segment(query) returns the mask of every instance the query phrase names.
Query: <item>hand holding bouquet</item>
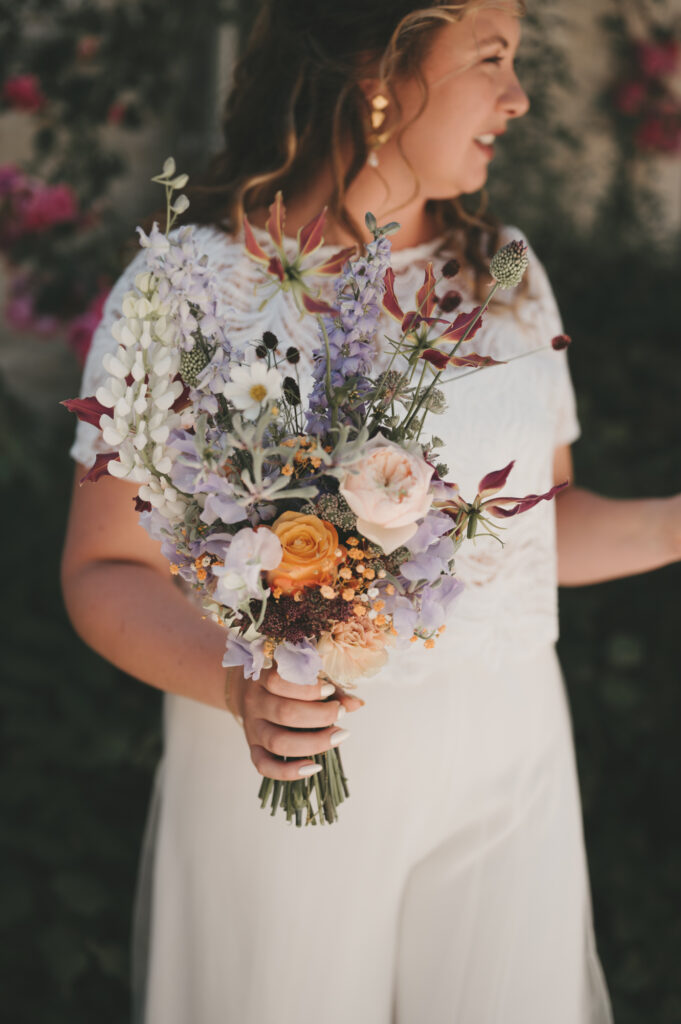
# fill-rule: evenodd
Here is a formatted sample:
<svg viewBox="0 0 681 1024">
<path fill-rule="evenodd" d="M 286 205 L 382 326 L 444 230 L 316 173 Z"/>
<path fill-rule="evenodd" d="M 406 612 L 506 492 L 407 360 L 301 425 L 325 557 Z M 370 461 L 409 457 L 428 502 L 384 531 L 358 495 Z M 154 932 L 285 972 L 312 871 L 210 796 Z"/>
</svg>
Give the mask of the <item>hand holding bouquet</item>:
<svg viewBox="0 0 681 1024">
<path fill-rule="evenodd" d="M 517 285 L 528 263 L 525 245 L 513 241 L 494 256 L 490 269 L 496 281 L 484 305 L 450 320 L 436 314 L 435 280 L 430 263 L 413 311 L 402 312 L 394 291 L 390 236 L 399 225 L 380 227 L 369 213 L 366 220 L 373 237 L 364 254 L 353 259 L 348 249 L 314 266 L 310 261 L 322 242 L 324 212 L 298 232 L 298 251 L 292 260 L 283 247 L 284 206 L 278 193 L 267 226 L 274 252 L 264 250 L 245 221 L 246 251 L 261 266 L 264 303 L 279 289 L 290 290 L 302 313 L 318 318 L 319 338 L 308 396 L 301 389 L 300 354 L 294 338 L 283 340 L 268 332 L 241 349 L 234 347 L 218 312 L 213 271 L 196 247 L 191 225 L 169 238 L 174 216 L 188 208 L 184 195 L 172 202 L 172 191 L 187 184 L 170 157 L 157 180 L 166 187 L 168 214 L 165 234 L 155 225 L 148 236 L 138 228 L 147 259 L 113 329 L 117 350 L 103 359 L 108 380 L 93 397 L 63 403 L 99 428 L 110 451 L 100 457 L 84 479 L 96 480 L 104 472 L 139 483 L 136 505 L 143 527 L 160 542 L 170 568 L 197 592 L 208 615 L 226 631 L 225 667 L 238 666 L 249 680 L 274 665 L 283 679 L 302 686 L 315 684 L 321 676 L 348 688 L 382 669 L 392 648 L 408 642 L 433 647 L 461 585 L 454 575 L 455 550 L 484 524 L 524 511 L 559 490 L 522 498 L 498 497 L 514 463 L 484 477 L 472 502 L 463 499 L 438 456 L 439 440 L 424 436 L 428 413 L 445 409 L 441 378 L 449 366 L 469 366 L 475 371 L 496 363 L 475 353 L 456 354 L 480 329 L 483 312 L 496 288 Z M 294 783 L 263 779 L 259 798 L 301 825 L 332 822 L 349 790 L 337 748 L 313 756 L 322 771 Z M 319 276 L 337 278 L 333 306 L 314 291 L 312 282 Z M 395 339 L 383 339 L 379 322 L 385 310 L 398 324 Z"/>
</svg>

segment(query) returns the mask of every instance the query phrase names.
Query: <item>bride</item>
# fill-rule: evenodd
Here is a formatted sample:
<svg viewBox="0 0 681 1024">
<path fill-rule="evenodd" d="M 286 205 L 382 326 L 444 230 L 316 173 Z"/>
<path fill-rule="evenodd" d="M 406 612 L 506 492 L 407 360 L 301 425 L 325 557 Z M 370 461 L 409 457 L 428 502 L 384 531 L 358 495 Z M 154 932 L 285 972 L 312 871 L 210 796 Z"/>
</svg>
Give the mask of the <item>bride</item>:
<svg viewBox="0 0 681 1024">
<path fill-rule="evenodd" d="M 136 522 L 135 485 L 111 477 L 78 486 L 102 445 L 95 428 L 79 423 L 72 454 L 77 463 L 62 573 L 64 598 L 73 624 L 86 643 L 127 673 L 163 691 L 164 749 L 156 773 L 135 899 L 133 1018 L 145 1024 L 539 1024 L 609 1024 L 613 1016 L 595 945 L 570 716 L 557 655 L 557 584 L 580 585 L 646 571 L 681 558 L 681 498 L 611 501 L 571 484 L 556 500 L 508 523 L 503 546 L 483 537 L 457 555 L 457 575 L 466 583 L 435 650 L 402 653 L 360 688 L 365 702 L 338 687 L 297 687 L 270 671 L 255 682 L 221 666 L 225 636 L 177 586 L 157 545 Z M 242 247 L 244 212 L 263 245 L 268 206 L 281 188 L 287 207 L 285 246 L 295 248 L 295 233 L 326 204 L 329 209 L 324 252 L 365 241 L 364 212 L 402 223 L 392 242 L 397 296 L 409 308 L 428 262 L 433 263 L 443 310 L 474 303 L 489 289 L 488 258 L 502 243 L 523 234 L 488 215 L 466 215 L 458 197 L 483 189 L 497 140 L 530 105 L 513 69 L 523 14 L 521 0 L 471 0 L 421 7 L 407 0 L 265 0 L 225 109 L 225 149 L 211 163 L 202 187 L 189 191 L 199 247 L 220 271 L 220 308 L 231 339 L 255 340 L 268 330 L 300 349 L 303 380 L 308 379 L 315 326 L 301 322 L 288 292 L 261 310 L 253 295 L 259 272 Z M 433 424 L 461 493 L 473 495 L 482 473 L 514 460 L 513 492 L 540 492 L 573 476 L 570 446 L 580 434 L 565 350 L 542 353 L 461 379 L 448 393 L 449 409 Z M 564 330 L 544 268 L 530 247 L 530 270 L 517 293 L 498 292 L 475 342 L 478 350 L 504 360 L 544 346 Z M 352 793 L 334 826 L 299 830 L 263 812 L 255 796 L 262 777 L 298 779 L 319 753 L 340 742 Z M 145 256 L 137 254 L 111 292 L 84 371 L 82 395 L 93 394 L 105 376 L 101 358 L 117 346 L 110 331 Z"/>
</svg>

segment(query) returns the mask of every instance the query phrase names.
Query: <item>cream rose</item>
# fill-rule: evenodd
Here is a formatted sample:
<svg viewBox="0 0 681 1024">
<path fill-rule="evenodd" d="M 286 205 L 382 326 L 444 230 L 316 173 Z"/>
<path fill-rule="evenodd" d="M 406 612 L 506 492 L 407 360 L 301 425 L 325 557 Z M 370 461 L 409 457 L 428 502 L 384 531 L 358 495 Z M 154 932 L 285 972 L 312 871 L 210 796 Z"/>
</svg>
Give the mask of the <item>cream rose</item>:
<svg viewBox="0 0 681 1024">
<path fill-rule="evenodd" d="M 337 623 L 330 633 L 323 634 L 317 645 L 317 651 L 322 660 L 323 672 L 338 685 L 347 685 L 360 676 L 374 676 L 386 662 L 388 658 L 386 647 L 388 639 L 387 634 L 376 627 L 371 621 L 352 617 L 350 621 Z"/>
<path fill-rule="evenodd" d="M 420 452 L 413 454 L 378 433 L 366 446 L 361 458 L 349 466 L 349 471 L 340 483 L 340 492 L 357 517 L 357 529 L 368 539 L 380 545 L 387 555 L 410 539 L 417 530 L 416 522 L 425 516 L 431 505 L 430 483 L 433 471 Z"/>
</svg>

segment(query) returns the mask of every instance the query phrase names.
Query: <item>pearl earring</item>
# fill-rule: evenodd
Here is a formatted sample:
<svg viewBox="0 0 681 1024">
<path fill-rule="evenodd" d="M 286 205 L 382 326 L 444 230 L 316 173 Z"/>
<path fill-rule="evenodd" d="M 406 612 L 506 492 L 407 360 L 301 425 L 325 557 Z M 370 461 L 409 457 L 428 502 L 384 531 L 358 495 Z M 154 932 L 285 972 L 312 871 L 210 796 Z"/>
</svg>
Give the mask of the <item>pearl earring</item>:
<svg viewBox="0 0 681 1024">
<path fill-rule="evenodd" d="M 371 99 L 371 111 L 370 115 L 371 129 L 367 141 L 371 151 L 367 159 L 367 163 L 373 167 L 377 167 L 379 162 L 378 157 L 377 150 L 387 139 L 389 133 L 379 131 L 385 121 L 387 115 L 386 110 L 389 104 L 388 98 L 384 95 L 379 93 Z"/>
</svg>

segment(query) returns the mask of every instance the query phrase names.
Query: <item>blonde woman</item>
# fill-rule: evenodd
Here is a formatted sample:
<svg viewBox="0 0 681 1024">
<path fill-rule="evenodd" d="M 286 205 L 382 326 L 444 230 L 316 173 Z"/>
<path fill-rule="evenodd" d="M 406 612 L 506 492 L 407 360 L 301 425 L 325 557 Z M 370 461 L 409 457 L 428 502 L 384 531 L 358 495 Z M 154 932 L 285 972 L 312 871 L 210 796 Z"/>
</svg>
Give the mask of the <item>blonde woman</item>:
<svg viewBox="0 0 681 1024">
<path fill-rule="evenodd" d="M 63 560 L 63 591 L 74 626 L 86 642 L 127 673 L 164 691 L 164 751 L 156 776 L 135 902 L 134 1021 L 155 1024 L 607 1024 L 613 1019 L 595 945 L 570 716 L 555 648 L 557 625 L 556 584 L 583 584 L 653 569 L 681 557 L 679 499 L 611 501 L 571 486 L 557 499 L 508 524 L 503 547 L 485 537 L 456 559 L 465 586 L 436 650 L 401 653 L 360 689 L 366 705 L 339 688 L 327 702 L 322 686 L 296 687 L 269 671 L 257 683 L 221 666 L 225 637 L 177 587 L 158 546 L 137 524 L 133 484 L 107 478 L 75 490 Z M 287 294 L 260 310 L 253 294 L 258 271 L 243 253 L 243 213 L 263 242 L 267 209 L 279 188 L 285 193 L 288 246 L 300 227 L 327 204 L 327 250 L 367 241 L 364 212 L 402 223 L 392 248 L 398 298 L 409 308 L 429 260 L 438 274 L 455 258 L 462 268 L 450 284 L 468 307 L 489 287 L 488 258 L 505 241 L 523 234 L 486 214 L 466 215 L 459 198 L 484 188 L 497 140 L 530 105 L 513 69 L 523 10 L 512 1 L 419 5 L 401 0 L 265 0 L 225 109 L 224 151 L 215 157 L 185 219 L 196 224 L 199 243 L 221 273 L 221 306 L 231 337 L 258 338 L 266 329 L 299 348 L 304 382 L 316 342 L 314 322 L 301 322 Z M 539 493 L 572 476 L 570 446 L 579 433 L 566 353 L 550 351 L 467 377 L 449 390 L 449 410 L 433 424 L 462 493 L 473 495 L 482 473 L 514 460 L 513 491 Z M 262 811 L 255 796 L 262 776 L 296 780 L 315 754 L 344 739 L 343 760 L 352 790 L 335 825 L 299 830 Z M 546 344 L 563 329 L 545 270 L 532 250 L 526 282 L 516 293 L 497 293 L 475 348 L 503 360 Z M 137 255 L 112 290 L 85 369 L 82 394 L 93 394 L 102 377 L 102 355 L 116 346 L 109 331 L 143 258 Z M 73 450 L 77 481 L 96 457 L 96 431 L 81 423 Z M 450 309 L 459 301 L 445 279 L 439 295 Z"/>
</svg>

